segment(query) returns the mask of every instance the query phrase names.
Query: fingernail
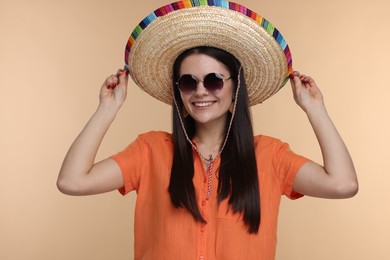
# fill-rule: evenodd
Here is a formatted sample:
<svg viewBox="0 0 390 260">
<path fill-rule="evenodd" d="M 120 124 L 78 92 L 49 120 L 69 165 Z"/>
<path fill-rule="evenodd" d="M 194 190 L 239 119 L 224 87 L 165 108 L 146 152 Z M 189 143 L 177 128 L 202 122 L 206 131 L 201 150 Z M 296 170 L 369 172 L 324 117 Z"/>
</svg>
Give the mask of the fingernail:
<svg viewBox="0 0 390 260">
<path fill-rule="evenodd" d="M 295 75 L 291 74 L 289 76 L 292 81 L 294 77 L 294 76 Z"/>
<path fill-rule="evenodd" d="M 118 85 L 115 83 L 111 83 L 113 84 L 108 84 L 107 87 L 109 89 L 113 89 Z"/>
</svg>

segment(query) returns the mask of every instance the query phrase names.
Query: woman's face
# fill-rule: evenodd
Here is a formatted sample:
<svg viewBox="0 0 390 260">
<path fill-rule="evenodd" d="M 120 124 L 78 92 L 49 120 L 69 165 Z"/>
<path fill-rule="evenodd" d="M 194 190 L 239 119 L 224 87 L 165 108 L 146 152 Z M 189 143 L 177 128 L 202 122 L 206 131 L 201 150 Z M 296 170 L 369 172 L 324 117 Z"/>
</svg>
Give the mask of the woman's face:
<svg viewBox="0 0 390 260">
<path fill-rule="evenodd" d="M 232 103 L 234 86 L 233 85 L 233 80 L 229 79 L 231 76 L 229 71 L 225 65 L 217 60 L 205 54 L 192 54 L 183 60 L 180 67 L 180 75 L 189 74 L 198 80 L 197 89 L 190 93 L 184 93 L 180 91 L 180 94 L 185 108 L 189 114 L 196 122 L 201 124 L 214 123 L 220 123 L 224 126 L 226 122 L 227 113 Z M 219 73 L 225 80 L 222 89 L 214 91 L 208 91 L 203 84 L 203 80 L 209 73 Z"/>
</svg>

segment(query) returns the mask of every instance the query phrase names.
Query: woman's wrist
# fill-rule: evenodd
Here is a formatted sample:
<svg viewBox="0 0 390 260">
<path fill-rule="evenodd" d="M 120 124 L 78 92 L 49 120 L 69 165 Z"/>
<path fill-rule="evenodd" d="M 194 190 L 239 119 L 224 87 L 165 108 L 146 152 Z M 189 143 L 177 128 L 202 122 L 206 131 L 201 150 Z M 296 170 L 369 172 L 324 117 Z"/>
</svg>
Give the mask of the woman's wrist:
<svg viewBox="0 0 390 260">
<path fill-rule="evenodd" d="M 321 104 L 317 104 L 306 107 L 305 111 L 306 113 L 309 118 L 317 118 L 323 116 L 328 116 L 328 114 L 325 106 L 322 102 Z"/>
<path fill-rule="evenodd" d="M 96 116 L 113 121 L 115 118 L 120 108 L 120 105 L 119 107 L 111 106 L 107 106 L 100 104 L 99 105 L 96 111 L 95 112 L 95 116 Z"/>
</svg>

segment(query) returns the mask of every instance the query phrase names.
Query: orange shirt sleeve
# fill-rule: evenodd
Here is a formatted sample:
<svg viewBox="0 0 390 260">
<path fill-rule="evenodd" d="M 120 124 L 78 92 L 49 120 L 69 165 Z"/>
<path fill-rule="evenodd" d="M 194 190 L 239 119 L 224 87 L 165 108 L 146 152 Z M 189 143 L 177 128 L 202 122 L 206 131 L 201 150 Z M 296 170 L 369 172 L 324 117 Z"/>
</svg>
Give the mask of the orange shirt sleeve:
<svg viewBox="0 0 390 260">
<path fill-rule="evenodd" d="M 150 178 L 159 179 L 155 176 L 161 176 L 161 172 L 170 172 L 172 155 L 172 143 L 170 134 L 158 131 L 151 131 L 139 135 L 135 140 L 122 151 L 110 157 L 119 165 L 122 173 L 124 186 L 118 190 L 123 195 L 125 195 L 131 191 L 135 190 L 139 192 L 141 188 L 145 189 L 149 189 L 151 184 Z M 166 179 L 163 184 L 165 185 Z"/>
<path fill-rule="evenodd" d="M 268 177 L 262 177 L 264 182 L 259 184 L 265 189 L 268 189 L 268 186 L 279 185 L 278 189 L 281 195 L 285 195 L 291 199 L 296 199 L 304 196 L 293 191 L 293 185 L 296 175 L 303 164 L 310 160 L 293 152 L 290 148 L 288 144 L 272 137 L 260 135 L 255 137 L 256 155 L 258 159 L 258 169 L 266 175 L 272 174 L 274 176 L 274 180 L 272 180 Z M 262 195 L 267 197 L 267 192 Z"/>
<path fill-rule="evenodd" d="M 143 163 L 141 164 L 138 162 L 145 162 L 148 157 L 144 155 L 144 150 L 142 144 L 142 137 L 140 136 L 122 151 L 110 157 L 119 165 L 121 170 L 124 184 L 124 186 L 118 190 L 122 195 L 126 195 L 128 193 L 133 190 L 138 190 L 142 168 Z"/>
<path fill-rule="evenodd" d="M 281 186 L 281 189 L 284 195 L 285 195 L 291 199 L 296 199 L 302 197 L 303 195 L 298 193 L 293 190 L 293 186 L 296 175 L 303 164 L 310 160 L 293 152 L 290 148 L 288 144 L 276 139 L 276 143 L 277 142 L 273 164 L 274 169 Z"/>
</svg>

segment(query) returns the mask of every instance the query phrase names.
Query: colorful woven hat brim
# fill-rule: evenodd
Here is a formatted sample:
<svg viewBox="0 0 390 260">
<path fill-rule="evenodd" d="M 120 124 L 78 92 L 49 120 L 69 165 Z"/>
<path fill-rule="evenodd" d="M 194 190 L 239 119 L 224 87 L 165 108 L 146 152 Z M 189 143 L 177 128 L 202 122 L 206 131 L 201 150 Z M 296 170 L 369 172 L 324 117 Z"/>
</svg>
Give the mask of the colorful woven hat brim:
<svg viewBox="0 0 390 260">
<path fill-rule="evenodd" d="M 251 106 L 262 102 L 273 95 L 284 86 L 292 69 L 292 62 L 290 50 L 282 35 L 274 26 L 261 16 L 241 5 L 223 0 L 217 1 L 180 1 L 159 8 L 144 19 L 134 30 L 130 37 L 126 47 L 125 58 L 130 74 L 134 81 L 141 89 L 162 102 L 172 105 L 172 73 L 174 61 L 184 50 L 199 46 L 208 46 L 222 49 L 232 54 L 240 61 L 243 66 L 248 89 L 249 101 Z"/>
</svg>

